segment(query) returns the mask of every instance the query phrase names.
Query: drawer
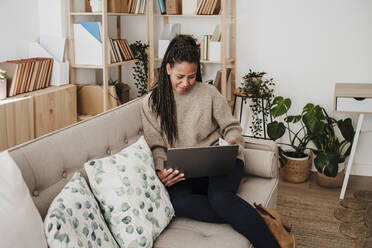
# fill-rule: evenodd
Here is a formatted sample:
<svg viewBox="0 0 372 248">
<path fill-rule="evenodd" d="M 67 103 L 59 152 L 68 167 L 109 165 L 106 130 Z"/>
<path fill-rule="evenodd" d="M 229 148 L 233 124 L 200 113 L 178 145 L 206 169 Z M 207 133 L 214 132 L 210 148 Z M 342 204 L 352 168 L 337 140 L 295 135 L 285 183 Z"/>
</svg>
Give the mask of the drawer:
<svg viewBox="0 0 372 248">
<path fill-rule="evenodd" d="M 336 108 L 337 111 L 352 112 L 372 113 L 372 98 L 353 98 L 341 97 L 337 97 Z"/>
</svg>

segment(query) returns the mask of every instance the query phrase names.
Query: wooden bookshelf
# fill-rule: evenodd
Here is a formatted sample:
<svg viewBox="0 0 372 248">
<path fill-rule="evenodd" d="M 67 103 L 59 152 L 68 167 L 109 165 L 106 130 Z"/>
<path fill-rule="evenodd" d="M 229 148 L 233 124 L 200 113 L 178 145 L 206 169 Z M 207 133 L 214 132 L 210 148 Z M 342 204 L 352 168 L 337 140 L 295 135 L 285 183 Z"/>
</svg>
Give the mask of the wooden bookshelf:
<svg viewBox="0 0 372 248">
<path fill-rule="evenodd" d="M 76 79 L 76 69 L 83 69 L 102 70 L 103 80 L 103 101 L 104 111 L 107 111 L 109 107 L 108 97 L 108 83 L 109 77 L 108 72 L 109 68 L 118 67 L 118 81 L 121 82 L 121 66 L 127 64 L 134 63 L 138 60 L 134 59 L 128 60 L 115 63 L 109 63 L 108 49 L 110 44 L 108 34 L 108 16 L 116 16 L 117 38 L 121 40 L 121 16 L 146 16 L 146 14 L 121 13 L 109 12 L 107 10 L 107 1 L 102 1 L 102 12 L 75 12 L 73 9 L 73 0 L 68 0 L 68 4 L 69 42 L 70 76 L 70 82 L 73 84 L 77 84 Z M 88 16 L 100 17 L 100 20 L 102 28 L 101 32 L 102 46 L 102 65 L 95 65 L 75 64 L 74 43 L 74 18 L 84 16 L 90 17 Z"/>
</svg>

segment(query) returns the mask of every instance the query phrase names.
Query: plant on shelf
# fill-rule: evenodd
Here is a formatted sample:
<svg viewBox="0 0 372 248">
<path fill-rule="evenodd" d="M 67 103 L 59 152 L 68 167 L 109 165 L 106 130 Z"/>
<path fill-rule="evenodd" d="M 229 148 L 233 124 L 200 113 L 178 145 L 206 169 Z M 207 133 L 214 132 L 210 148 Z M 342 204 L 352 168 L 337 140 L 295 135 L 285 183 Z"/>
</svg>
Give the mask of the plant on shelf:
<svg viewBox="0 0 372 248">
<path fill-rule="evenodd" d="M 290 147 L 289 151 L 279 148 L 279 159 L 284 172 L 283 175 L 287 181 L 296 182 L 301 182 L 306 181 L 310 174 L 310 170 L 312 163 L 312 158 L 311 153 L 306 155 L 305 151 L 308 150 L 307 146 L 314 136 L 315 135 L 319 135 L 324 125 L 318 118 L 318 110 L 321 106 L 311 104 L 307 104 L 303 109 L 301 114 L 297 115 L 288 115 L 288 112 L 291 106 L 291 100 L 288 98 L 284 98 L 281 96 L 277 96 L 273 101 L 271 109 L 271 113 L 274 118 L 285 116 L 284 122 L 276 121 L 276 120 L 268 124 L 268 134 L 271 139 L 275 141 L 283 136 L 287 130 L 289 141 L 289 143 L 278 143 Z M 297 131 L 294 127 L 299 125 L 301 125 Z"/>
<path fill-rule="evenodd" d="M 147 50 L 149 46 L 146 44 L 141 42 L 141 41 L 137 41 L 134 43 L 130 44 L 130 48 L 133 53 L 135 59 L 139 60 L 135 62 L 135 66 L 133 68 L 134 72 L 133 73 L 133 78 L 136 80 L 135 85 L 137 88 L 137 96 L 139 97 L 144 95 L 147 93 L 148 71 L 148 57 Z"/>
<path fill-rule="evenodd" d="M 309 130 L 312 142 L 316 148 L 314 151 L 316 157 L 313 161 L 318 172 L 317 177 L 318 184 L 329 187 L 341 187 L 344 175 L 343 171 L 345 164 L 345 159 L 349 156 L 355 132 L 351 119 L 349 118 L 337 120 L 329 116 L 324 108 L 315 109 L 315 106 L 309 106 L 308 111 L 310 113 L 312 112 L 322 123 L 320 132 L 314 134 Z M 344 139 L 340 140 L 336 135 L 336 126 Z"/>
<path fill-rule="evenodd" d="M 269 103 L 271 102 L 274 96 L 272 87 L 276 85 L 273 81 L 273 78 L 267 79 L 262 79 L 266 72 L 255 72 L 250 69 L 248 73 L 243 77 L 242 87 L 239 88 L 239 94 L 249 97 L 252 101 L 250 107 L 252 111 L 252 122 L 250 126 L 250 129 L 254 137 L 261 137 L 264 126 L 263 125 L 263 118 L 265 118 L 265 123 L 267 123 L 270 113 L 270 105 L 268 104 L 265 105 L 264 102 Z M 246 98 L 245 101 L 246 104 Z"/>
</svg>

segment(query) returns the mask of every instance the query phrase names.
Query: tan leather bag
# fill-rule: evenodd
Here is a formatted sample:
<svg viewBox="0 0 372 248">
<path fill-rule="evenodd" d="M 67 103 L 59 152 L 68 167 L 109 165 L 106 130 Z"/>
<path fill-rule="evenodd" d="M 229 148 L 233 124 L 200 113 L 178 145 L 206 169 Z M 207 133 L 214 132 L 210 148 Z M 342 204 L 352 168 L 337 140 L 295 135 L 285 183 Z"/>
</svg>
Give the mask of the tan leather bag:
<svg viewBox="0 0 372 248">
<path fill-rule="evenodd" d="M 260 203 L 258 206 L 255 202 L 254 205 L 256 209 L 261 216 L 271 232 L 279 244 L 281 248 L 294 248 L 295 246 L 294 235 L 290 234 L 291 230 L 287 226 L 283 225 L 280 215 L 277 211 L 272 209 L 263 207 Z"/>
</svg>

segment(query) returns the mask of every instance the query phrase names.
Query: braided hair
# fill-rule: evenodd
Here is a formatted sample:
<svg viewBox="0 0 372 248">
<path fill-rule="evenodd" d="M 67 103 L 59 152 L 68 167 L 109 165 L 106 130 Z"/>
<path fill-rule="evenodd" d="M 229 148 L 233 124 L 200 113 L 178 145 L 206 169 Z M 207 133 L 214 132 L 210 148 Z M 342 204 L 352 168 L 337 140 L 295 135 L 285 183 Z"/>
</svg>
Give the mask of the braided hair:
<svg viewBox="0 0 372 248">
<path fill-rule="evenodd" d="M 173 145 L 178 136 L 176 106 L 171 81 L 166 69 L 166 65 L 168 64 L 172 67 L 177 63 L 187 62 L 196 64 L 197 68 L 196 79 L 197 83 L 202 81 L 200 66 L 200 57 L 195 40 L 190 35 L 177 35 L 170 43 L 166 51 L 160 68 L 158 81 L 155 84 L 149 99 L 149 103 L 153 112 L 156 113 L 156 118 L 160 117 L 161 133 L 166 135 L 169 144 Z"/>
</svg>

